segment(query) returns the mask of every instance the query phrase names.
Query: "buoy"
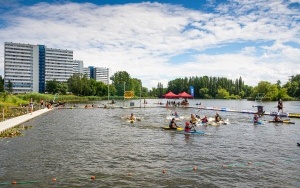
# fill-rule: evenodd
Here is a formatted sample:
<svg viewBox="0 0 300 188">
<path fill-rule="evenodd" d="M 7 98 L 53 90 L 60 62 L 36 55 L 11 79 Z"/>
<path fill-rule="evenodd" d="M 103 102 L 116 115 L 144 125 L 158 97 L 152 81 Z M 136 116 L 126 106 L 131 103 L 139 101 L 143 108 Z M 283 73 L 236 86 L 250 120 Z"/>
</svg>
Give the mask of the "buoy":
<svg viewBox="0 0 300 188">
<path fill-rule="evenodd" d="M 193 170 L 196 171 L 197 169 L 196 165 L 195 167 L 194 165 Z"/>
<path fill-rule="evenodd" d="M 52 181 L 56 181 L 56 178 L 52 178 Z"/>
<path fill-rule="evenodd" d="M 91 179 L 94 180 L 95 178 L 95 176 L 91 176 Z"/>
<path fill-rule="evenodd" d="M 164 169 L 163 168 L 162 172 L 165 173 L 168 171 Z"/>
<path fill-rule="evenodd" d="M 17 182 L 16 181 L 12 181 L 12 184 L 17 184 Z"/>
</svg>

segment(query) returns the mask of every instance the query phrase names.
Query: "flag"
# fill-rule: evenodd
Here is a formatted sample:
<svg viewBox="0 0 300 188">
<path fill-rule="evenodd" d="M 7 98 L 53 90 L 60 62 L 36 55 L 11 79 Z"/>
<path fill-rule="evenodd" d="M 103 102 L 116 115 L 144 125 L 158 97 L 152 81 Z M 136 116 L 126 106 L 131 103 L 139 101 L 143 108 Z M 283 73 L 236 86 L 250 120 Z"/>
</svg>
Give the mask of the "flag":
<svg viewBox="0 0 300 188">
<path fill-rule="evenodd" d="M 190 86 L 190 93 L 194 98 L 194 87 L 192 86 Z"/>
</svg>

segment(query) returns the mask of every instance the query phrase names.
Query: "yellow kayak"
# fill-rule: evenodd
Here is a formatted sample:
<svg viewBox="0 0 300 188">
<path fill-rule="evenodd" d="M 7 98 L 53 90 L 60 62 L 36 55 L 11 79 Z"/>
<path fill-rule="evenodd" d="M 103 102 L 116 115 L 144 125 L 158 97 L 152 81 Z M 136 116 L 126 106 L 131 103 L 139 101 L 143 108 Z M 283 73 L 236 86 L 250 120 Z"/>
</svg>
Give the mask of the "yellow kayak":
<svg viewBox="0 0 300 188">
<path fill-rule="evenodd" d="M 273 121 L 269 121 L 269 123 L 280 123 L 291 124 L 295 124 L 295 122 L 290 122 L 289 120 L 285 120 L 277 121 L 271 120 Z"/>
<path fill-rule="evenodd" d="M 171 128 L 168 126 L 164 127 L 161 127 L 165 130 L 170 130 L 181 131 L 185 130 L 181 127 L 176 128 L 178 129 Z"/>
</svg>

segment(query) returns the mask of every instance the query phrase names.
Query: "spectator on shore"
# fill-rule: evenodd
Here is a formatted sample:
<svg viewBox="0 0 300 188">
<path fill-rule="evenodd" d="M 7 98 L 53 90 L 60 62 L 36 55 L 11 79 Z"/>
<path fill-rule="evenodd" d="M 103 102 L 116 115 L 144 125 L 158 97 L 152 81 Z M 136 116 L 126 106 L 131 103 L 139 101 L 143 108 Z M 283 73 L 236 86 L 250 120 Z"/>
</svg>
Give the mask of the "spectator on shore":
<svg viewBox="0 0 300 188">
<path fill-rule="evenodd" d="M 41 108 L 42 107 L 43 109 L 44 105 L 44 102 L 42 98 L 40 101 Z"/>
<path fill-rule="evenodd" d="M 33 102 L 31 97 L 29 105 L 31 115 L 32 115 L 33 109 Z"/>
</svg>

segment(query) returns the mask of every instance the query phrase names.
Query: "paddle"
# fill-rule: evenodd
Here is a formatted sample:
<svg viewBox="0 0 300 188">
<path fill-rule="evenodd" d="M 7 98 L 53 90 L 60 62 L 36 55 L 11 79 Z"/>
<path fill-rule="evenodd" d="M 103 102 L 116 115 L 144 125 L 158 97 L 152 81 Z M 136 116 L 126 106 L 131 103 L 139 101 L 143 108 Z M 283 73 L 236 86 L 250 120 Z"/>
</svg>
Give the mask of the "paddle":
<svg viewBox="0 0 300 188">
<path fill-rule="evenodd" d="M 191 129 L 192 127 L 191 131 L 193 129 L 194 132 L 196 132 L 195 125 L 194 123 L 191 123 L 192 125 Z"/>
</svg>

